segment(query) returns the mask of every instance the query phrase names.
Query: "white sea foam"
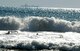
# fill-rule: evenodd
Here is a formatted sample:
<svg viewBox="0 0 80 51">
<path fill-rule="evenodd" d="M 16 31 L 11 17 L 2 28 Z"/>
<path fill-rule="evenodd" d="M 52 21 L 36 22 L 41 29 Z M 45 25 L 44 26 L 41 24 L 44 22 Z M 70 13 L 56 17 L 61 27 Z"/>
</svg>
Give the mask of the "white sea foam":
<svg viewBox="0 0 80 51">
<path fill-rule="evenodd" d="M 79 33 L 73 32 L 60 33 L 58 32 L 59 33 L 55 32 L 45 32 L 47 31 L 42 32 L 24 32 L 18 31 L 18 33 L 12 32 L 14 33 L 8 34 L 10 35 L 4 34 L 6 33 L 8 32 L 6 31 L 0 31 L 0 32 L 4 32 L 5 33 L 3 34 L 0 34 L 0 48 L 8 48 L 15 49 L 13 48 L 22 49 L 26 49 L 30 50 L 35 49 L 39 50 L 42 49 L 56 49 L 70 51 L 68 50 L 75 51 L 79 51 L 80 47 L 79 49 L 80 45 L 80 36 L 79 38 L 80 34 Z M 38 35 L 36 34 L 38 33 Z"/>
</svg>

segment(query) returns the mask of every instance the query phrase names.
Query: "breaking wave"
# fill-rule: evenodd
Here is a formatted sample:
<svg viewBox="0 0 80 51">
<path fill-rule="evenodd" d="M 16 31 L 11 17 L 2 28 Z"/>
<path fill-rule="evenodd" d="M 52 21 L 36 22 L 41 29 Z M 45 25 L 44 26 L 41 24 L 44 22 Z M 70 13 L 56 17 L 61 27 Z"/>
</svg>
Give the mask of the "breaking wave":
<svg viewBox="0 0 80 51">
<path fill-rule="evenodd" d="M 14 17 L 3 17 L 5 18 L 0 17 L 0 30 L 15 30 L 19 28 L 20 23 L 18 19 Z"/>
<path fill-rule="evenodd" d="M 29 31 L 50 31 L 63 32 L 73 31 L 74 32 L 80 32 L 80 23 L 79 25 L 80 21 L 69 21 L 65 20 L 52 17 L 51 18 L 47 17 L 33 17 L 35 16 L 30 17 L 20 18 L 12 16 L 13 17 L 9 16 L 7 17 L 0 17 L 0 30 L 16 30 Z"/>
</svg>

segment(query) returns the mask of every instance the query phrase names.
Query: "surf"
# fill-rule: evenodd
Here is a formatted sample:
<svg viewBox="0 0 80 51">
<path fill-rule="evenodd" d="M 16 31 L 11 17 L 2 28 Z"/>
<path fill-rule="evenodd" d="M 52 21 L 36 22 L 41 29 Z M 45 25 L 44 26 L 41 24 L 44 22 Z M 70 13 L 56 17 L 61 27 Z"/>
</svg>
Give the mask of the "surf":
<svg viewBox="0 0 80 51">
<path fill-rule="evenodd" d="M 80 23 L 79 21 L 68 21 L 66 20 L 53 17 L 48 18 L 50 17 L 36 17 L 34 16 L 22 18 L 7 16 L 9 17 L 0 17 L 0 30 L 16 30 L 29 31 L 48 31 L 61 32 L 72 32 L 70 31 L 75 32 L 80 32 L 79 28 L 80 30 L 79 26 L 80 28 L 80 26 L 79 22 Z"/>
</svg>

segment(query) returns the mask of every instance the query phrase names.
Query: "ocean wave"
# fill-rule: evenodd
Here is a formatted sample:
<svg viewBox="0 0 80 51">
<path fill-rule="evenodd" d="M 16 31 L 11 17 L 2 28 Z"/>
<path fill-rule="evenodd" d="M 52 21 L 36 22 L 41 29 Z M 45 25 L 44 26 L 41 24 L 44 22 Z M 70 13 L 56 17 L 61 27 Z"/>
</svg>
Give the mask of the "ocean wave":
<svg viewBox="0 0 80 51">
<path fill-rule="evenodd" d="M 0 17 L 0 30 L 15 30 L 19 28 L 20 26 L 20 20 L 19 22 L 20 19 L 13 17 L 9 17 L 5 16 L 7 17 Z"/>
<path fill-rule="evenodd" d="M 73 31 L 74 32 L 80 32 L 80 23 L 79 25 L 80 21 L 69 21 L 65 20 L 52 17 L 51 18 L 45 17 L 33 17 L 35 16 L 22 18 L 7 16 L 9 17 L 0 17 L 0 30 L 16 30 L 29 31 L 50 31 L 63 32 Z"/>
<path fill-rule="evenodd" d="M 25 18 L 25 22 L 24 26 L 22 30 L 31 31 L 51 31 L 64 32 L 71 31 L 80 32 L 80 27 L 79 29 L 80 26 L 79 21 L 71 21 L 73 22 L 65 20 L 52 17 L 51 18 L 43 17 L 27 17 L 29 18 Z"/>
</svg>

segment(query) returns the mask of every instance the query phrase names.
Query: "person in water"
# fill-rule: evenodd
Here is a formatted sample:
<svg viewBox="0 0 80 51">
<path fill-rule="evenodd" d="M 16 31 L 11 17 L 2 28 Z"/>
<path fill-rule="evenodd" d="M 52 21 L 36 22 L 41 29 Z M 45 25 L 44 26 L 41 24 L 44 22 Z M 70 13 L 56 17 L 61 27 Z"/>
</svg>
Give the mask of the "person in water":
<svg viewBox="0 0 80 51">
<path fill-rule="evenodd" d="M 35 34 L 38 35 L 38 34 L 39 33 Z"/>
<path fill-rule="evenodd" d="M 6 34 L 10 34 L 12 32 L 8 31 Z"/>
<path fill-rule="evenodd" d="M 9 31 L 5 34 L 10 34 L 16 32 L 14 33 L 18 33 L 18 31 L 14 30 L 16 31 L 12 30 L 14 31 Z"/>
</svg>

